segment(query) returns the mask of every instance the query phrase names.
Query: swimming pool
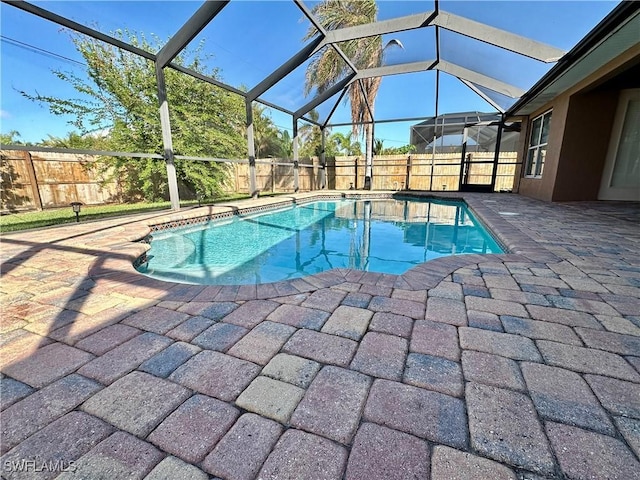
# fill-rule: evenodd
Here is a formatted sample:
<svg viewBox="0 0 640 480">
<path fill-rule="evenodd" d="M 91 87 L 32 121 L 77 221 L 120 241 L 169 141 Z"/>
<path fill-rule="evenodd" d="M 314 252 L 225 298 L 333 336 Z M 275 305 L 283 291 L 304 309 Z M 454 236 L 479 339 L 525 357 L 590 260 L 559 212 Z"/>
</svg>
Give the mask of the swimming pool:
<svg viewBox="0 0 640 480">
<path fill-rule="evenodd" d="M 401 274 L 419 264 L 441 256 L 477 253 L 503 253 L 502 249 L 471 213 L 464 202 L 455 201 L 396 198 L 392 199 L 316 201 L 256 214 L 241 215 L 196 226 L 178 228 L 154 233 L 145 263 L 137 267 L 138 271 L 155 278 L 183 283 L 224 285 L 257 284 L 286 280 L 313 274 L 334 268 L 349 268 L 384 273 Z"/>
</svg>

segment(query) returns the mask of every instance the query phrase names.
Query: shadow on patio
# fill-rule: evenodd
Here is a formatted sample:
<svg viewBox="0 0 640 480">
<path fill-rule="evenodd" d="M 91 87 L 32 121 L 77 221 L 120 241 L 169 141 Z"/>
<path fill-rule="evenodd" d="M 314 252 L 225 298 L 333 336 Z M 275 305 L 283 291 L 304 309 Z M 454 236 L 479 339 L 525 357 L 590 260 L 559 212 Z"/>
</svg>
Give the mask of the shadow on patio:
<svg viewBox="0 0 640 480">
<path fill-rule="evenodd" d="M 15 465 L 24 460 L 55 463 L 38 478 L 51 478 L 67 468 L 64 478 L 145 477 L 150 471 L 174 478 L 208 478 L 206 473 L 226 478 L 276 477 L 280 471 L 305 479 L 321 473 L 327 478 L 366 478 L 374 464 L 389 477 L 401 471 L 436 479 L 471 472 L 489 479 L 536 473 L 550 478 L 579 477 L 587 471 L 636 479 L 640 449 L 640 245 L 638 237 L 637 204 L 549 204 L 511 195 L 469 195 L 464 198 L 520 255 L 454 257 L 421 265 L 409 283 L 394 276 L 351 270 L 337 270 L 294 281 L 260 286 L 197 286 L 165 283 L 139 275 L 130 265 L 144 248 L 127 241 L 145 234 L 143 220 L 111 226 L 106 222 L 2 236 L 3 337 L 2 342 L 2 459 L 6 478 L 33 478 L 33 472 L 18 472 Z"/>
</svg>

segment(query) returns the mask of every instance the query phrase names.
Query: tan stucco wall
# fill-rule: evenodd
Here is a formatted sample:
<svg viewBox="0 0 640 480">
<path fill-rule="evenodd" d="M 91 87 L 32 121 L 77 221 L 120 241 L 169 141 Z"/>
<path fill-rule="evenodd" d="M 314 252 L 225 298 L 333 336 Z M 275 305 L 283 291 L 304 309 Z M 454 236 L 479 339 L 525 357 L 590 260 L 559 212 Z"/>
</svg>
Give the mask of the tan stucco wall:
<svg viewBox="0 0 640 480">
<path fill-rule="evenodd" d="M 523 121 L 518 161 L 526 162 L 530 120 L 552 108 L 551 128 L 543 174 L 541 179 L 525 178 L 521 174 L 524 166 L 515 174 L 520 175 L 519 194 L 547 201 L 596 200 L 611 132 L 619 91 L 592 91 L 595 87 L 612 78 L 629 65 L 637 61 L 640 56 L 640 43 L 628 50 L 570 89 L 551 100 L 542 108 L 535 112 Z"/>
<path fill-rule="evenodd" d="M 552 114 L 549 133 L 546 156 L 543 173 L 541 178 L 529 178 L 523 177 L 521 180 L 519 193 L 523 195 L 547 201 L 551 201 L 552 199 L 562 144 L 562 140 L 565 129 L 569 104 L 569 95 L 563 95 L 558 97 L 548 104 L 542 109 L 530 116 L 531 120 L 545 112 L 552 109 Z M 522 160 L 526 161 L 528 142 L 530 135 L 530 126 L 532 122 L 529 121 L 522 153 Z"/>
</svg>

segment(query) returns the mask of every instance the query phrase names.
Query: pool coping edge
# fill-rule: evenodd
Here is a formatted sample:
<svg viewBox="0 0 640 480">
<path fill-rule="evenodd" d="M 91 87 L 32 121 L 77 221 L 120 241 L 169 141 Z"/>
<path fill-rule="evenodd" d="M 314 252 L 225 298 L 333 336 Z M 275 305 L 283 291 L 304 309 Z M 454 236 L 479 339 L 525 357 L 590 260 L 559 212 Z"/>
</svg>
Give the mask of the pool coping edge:
<svg viewBox="0 0 640 480">
<path fill-rule="evenodd" d="M 392 198 L 396 196 L 464 201 L 474 215 L 507 252 L 499 254 L 485 254 L 453 255 L 430 260 L 412 268 L 402 275 L 380 273 L 379 280 L 393 288 L 414 291 L 432 289 L 444 279 L 458 269 L 480 263 L 496 261 L 500 262 L 553 263 L 560 261 L 557 257 L 499 214 L 487 206 L 483 199 L 488 194 L 467 194 L 463 192 L 444 193 L 411 191 L 378 191 L 374 192 L 354 191 L 326 191 L 293 194 L 232 202 L 228 204 L 199 207 L 144 221 L 123 231 L 123 239 L 129 246 L 120 244 L 121 251 L 127 251 L 130 260 L 120 259 L 113 261 L 119 263 L 118 276 L 126 275 L 128 279 L 138 284 L 164 289 L 171 288 L 192 288 L 199 292 L 208 287 L 219 287 L 224 290 L 239 290 L 242 286 L 255 291 L 255 295 L 249 294 L 245 300 L 272 297 L 272 292 L 261 296 L 258 291 L 261 285 L 270 286 L 290 294 L 303 293 L 333 286 L 346 281 L 347 274 L 351 279 L 356 275 L 349 272 L 359 272 L 363 275 L 368 272 L 342 268 L 338 268 L 299 278 L 256 285 L 200 285 L 161 280 L 146 276 L 135 269 L 150 247 L 147 242 L 150 232 L 207 222 L 216 219 L 269 210 L 295 204 L 301 204 L 324 199 L 361 199 Z M 90 276 L 98 278 L 108 277 L 115 274 L 112 262 L 109 269 L 104 269 L 101 262 L 96 261 L 89 269 Z M 170 227 L 158 228 L 165 225 Z"/>
</svg>

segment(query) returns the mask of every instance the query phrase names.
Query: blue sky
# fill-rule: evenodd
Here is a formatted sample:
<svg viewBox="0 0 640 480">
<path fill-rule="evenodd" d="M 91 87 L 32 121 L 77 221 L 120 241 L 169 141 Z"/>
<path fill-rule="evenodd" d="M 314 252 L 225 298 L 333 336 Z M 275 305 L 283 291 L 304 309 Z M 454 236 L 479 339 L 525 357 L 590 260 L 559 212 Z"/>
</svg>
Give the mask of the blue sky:
<svg viewBox="0 0 640 480">
<path fill-rule="evenodd" d="M 68 34 L 55 24 L 36 18 L 5 4 L 0 4 L 1 30 L 1 73 L 0 130 L 4 133 L 13 130 L 19 131 L 23 140 L 36 142 L 50 135 L 63 136 L 71 129 L 65 118 L 53 116 L 46 108 L 21 97 L 18 90 L 75 99 L 77 94 L 52 74 L 53 69 L 71 70 L 83 75 L 82 58 L 75 50 Z M 203 40 L 206 52 L 212 55 L 211 65 L 220 68 L 223 80 L 230 85 L 252 87 L 300 49 L 310 24 L 291 1 L 232 1 L 194 40 L 192 45 Z M 519 34 L 568 51 L 617 5 L 617 1 L 473 1 L 440 0 L 440 9 Z M 37 5 L 107 33 L 123 28 L 167 39 L 195 12 L 201 2 L 181 1 L 162 2 L 148 1 L 37 1 Z M 525 58 L 450 32 L 443 32 L 441 36 L 442 58 L 527 90 L 553 65 Z M 376 104 L 376 119 L 427 117 L 435 113 L 435 71 L 383 78 Z M 384 62 L 390 64 L 435 59 L 435 36 L 432 28 L 386 35 L 384 41 L 396 38 L 403 43 L 405 49 L 391 49 Z M 493 108 L 458 80 L 441 73 L 439 113 L 475 110 L 491 112 Z M 305 63 L 264 95 L 265 99 L 294 111 L 313 97 L 304 95 L 304 79 Z M 380 20 L 427 11 L 434 7 L 431 1 L 387 1 L 378 1 Z M 409 126 L 415 122 L 383 123 L 376 126 L 376 137 L 383 139 L 385 146 L 400 146 L 409 142 Z M 283 128 L 291 129 L 291 116 L 271 110 L 273 121 Z M 348 106 L 341 104 L 332 118 L 333 123 L 349 122 Z M 318 108 L 321 118 L 325 118 L 333 104 L 326 104 Z M 315 1 L 306 3 L 311 9 Z M 334 131 L 349 130 L 335 127 Z"/>
</svg>

